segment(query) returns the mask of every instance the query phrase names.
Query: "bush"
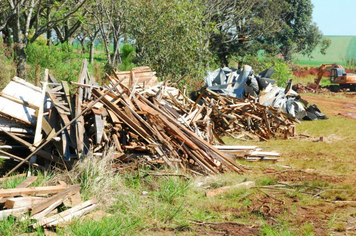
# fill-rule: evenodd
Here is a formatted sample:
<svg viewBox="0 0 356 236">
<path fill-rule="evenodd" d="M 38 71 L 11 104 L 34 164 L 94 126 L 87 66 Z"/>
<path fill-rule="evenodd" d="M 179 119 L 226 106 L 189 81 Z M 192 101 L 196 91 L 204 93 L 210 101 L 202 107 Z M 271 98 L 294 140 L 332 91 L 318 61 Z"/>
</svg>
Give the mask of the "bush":
<svg viewBox="0 0 356 236">
<path fill-rule="evenodd" d="M 288 80 L 294 78 L 294 76 L 291 69 L 288 65 L 284 60 L 275 58 L 276 57 L 266 56 L 266 57 L 262 59 L 254 56 L 248 56 L 250 57 L 245 57 L 242 61 L 242 63 L 250 65 L 256 73 L 259 73 L 271 67 L 272 67 L 276 70 L 271 79 L 275 79 L 277 81 L 277 85 L 281 87 L 285 87 L 287 83 Z"/>
<path fill-rule="evenodd" d="M 2 37 L 0 37 L 0 62 L 1 66 L 0 73 L 0 89 L 3 89 L 10 81 L 16 74 L 16 67 L 11 59 L 6 56 L 7 52 L 8 51 L 12 50 L 8 48 L 3 43 Z"/>
<path fill-rule="evenodd" d="M 28 45 L 26 49 L 27 60 L 28 64 L 34 65 L 31 69 L 29 75 L 30 79 L 34 80 L 35 74 L 35 66 L 39 66 L 43 72 L 47 68 L 54 77 L 59 80 L 63 80 L 70 81 L 77 80 L 80 70 L 82 61 L 75 58 L 78 56 L 73 53 L 72 46 L 66 43 L 58 46 L 47 46 L 43 41 L 37 41 Z"/>
<path fill-rule="evenodd" d="M 119 64 L 119 69 L 122 71 L 127 71 L 137 66 L 134 63 L 136 52 L 136 51 L 135 47 L 130 44 L 127 43 L 123 45 L 121 49 L 121 53 L 122 63 Z"/>
</svg>

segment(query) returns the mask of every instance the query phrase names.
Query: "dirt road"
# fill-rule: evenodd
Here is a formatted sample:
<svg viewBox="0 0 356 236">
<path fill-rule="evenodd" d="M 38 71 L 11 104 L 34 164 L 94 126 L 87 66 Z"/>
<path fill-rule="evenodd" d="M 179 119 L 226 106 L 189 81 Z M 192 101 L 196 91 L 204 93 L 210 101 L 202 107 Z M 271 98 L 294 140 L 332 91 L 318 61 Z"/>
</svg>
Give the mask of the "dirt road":
<svg viewBox="0 0 356 236">
<path fill-rule="evenodd" d="M 342 116 L 354 119 L 356 119 L 356 93 L 346 93 L 341 95 L 347 99 L 334 98 L 332 97 L 322 97 L 318 96 L 318 97 L 310 95 L 302 94 L 300 94 L 303 99 L 307 100 L 311 104 L 316 104 L 321 111 L 323 113 L 328 116 Z M 340 94 L 335 93 L 331 93 L 331 95 L 338 96 L 340 96 Z"/>
</svg>

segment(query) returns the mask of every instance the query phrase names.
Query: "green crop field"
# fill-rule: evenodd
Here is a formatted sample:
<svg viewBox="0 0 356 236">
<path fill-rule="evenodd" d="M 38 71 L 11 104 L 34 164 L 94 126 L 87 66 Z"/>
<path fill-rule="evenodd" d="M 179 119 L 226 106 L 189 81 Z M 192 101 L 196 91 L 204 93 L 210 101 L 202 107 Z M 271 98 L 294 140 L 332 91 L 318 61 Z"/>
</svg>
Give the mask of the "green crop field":
<svg viewBox="0 0 356 236">
<path fill-rule="evenodd" d="M 331 43 L 330 47 L 326 50 L 326 54 L 322 55 L 320 52 L 320 47 L 316 48 L 312 54 L 312 58 L 308 58 L 307 56 L 297 55 L 295 60 L 292 61 L 296 64 L 314 66 L 318 66 L 323 63 L 336 63 L 344 65 L 346 64 L 346 59 L 356 58 L 356 36 L 323 36 L 326 38 L 331 39 Z"/>
</svg>

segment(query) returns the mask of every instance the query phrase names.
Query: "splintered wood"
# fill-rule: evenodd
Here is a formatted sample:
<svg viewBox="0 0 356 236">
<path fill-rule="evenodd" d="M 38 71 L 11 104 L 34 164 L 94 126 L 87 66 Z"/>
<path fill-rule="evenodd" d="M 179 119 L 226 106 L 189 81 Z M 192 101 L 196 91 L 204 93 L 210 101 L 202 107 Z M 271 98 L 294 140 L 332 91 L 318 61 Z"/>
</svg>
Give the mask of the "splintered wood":
<svg viewBox="0 0 356 236">
<path fill-rule="evenodd" d="M 77 89 L 74 95 L 65 81 L 59 83 L 51 74 L 46 73 L 44 86 L 46 97 L 40 89 L 16 77 L 1 95 L 2 99 L 16 103 L 28 112 L 13 112 L 4 104 L 4 111 L 0 111 L 3 116 L 8 118 L 6 125 L 0 127 L 0 131 L 27 150 L 26 158 L 18 156 L 17 152 L 7 152 L 0 149 L 0 153 L 20 163 L 6 174 L 11 173 L 23 164 L 45 169 L 50 164 L 63 168 L 65 165 L 70 168 L 75 161 L 83 157 L 89 152 L 99 158 L 113 148 L 114 167 L 119 172 L 144 166 L 155 168 L 163 164 L 174 170 L 180 169 L 190 174 L 213 174 L 229 171 L 242 173 L 244 168 L 236 162 L 236 158 L 242 158 L 248 161 L 267 160 L 275 161 L 279 154 L 266 152 L 256 149 L 252 151 L 244 150 L 220 150 L 212 145 L 223 144 L 222 136 L 230 136 L 237 139 L 251 139 L 266 140 L 279 137 L 286 138 L 294 136 L 296 120 L 277 109 L 257 104 L 252 96 L 242 100 L 221 95 L 204 88 L 194 102 L 187 96 L 185 89 L 181 91 L 176 84 L 168 81 L 159 82 L 153 71 L 148 67 L 134 68 L 130 71 L 115 72 L 111 75 L 107 75 L 108 83 L 100 87 L 89 74 L 85 61 L 77 81 L 70 84 Z M 15 90 L 18 83 L 22 91 L 32 91 L 34 99 L 30 96 L 28 100 L 21 100 Z M 7 148 L 12 149 L 16 145 L 8 145 Z"/>
<path fill-rule="evenodd" d="M 144 151 L 153 155 L 154 161 L 162 160 L 171 168 L 175 169 L 180 168 L 186 171 L 194 173 L 212 174 L 225 171 L 242 172 L 243 168 L 239 165 L 229 156 L 215 148 L 208 142 L 197 135 L 184 125 L 179 122 L 176 117 L 171 115 L 166 109 L 161 109 L 161 105 L 159 101 L 168 90 L 162 91 L 165 87 L 161 86 L 156 96 L 160 98 L 150 100 L 141 94 L 134 88 L 130 88 L 121 83 L 114 92 L 104 96 L 101 102 L 108 110 L 109 117 L 114 117 L 110 126 L 105 131 L 107 138 L 112 145 L 119 146 L 123 152 Z M 127 74 L 120 75 L 108 76 L 112 84 L 126 78 Z M 95 87 L 92 92 L 95 97 L 99 97 L 103 95 L 103 91 Z M 137 68 L 136 71 L 128 75 L 140 76 Z M 149 68 L 145 67 L 142 69 L 147 77 Z M 135 81 L 130 84 L 137 84 Z M 130 76 L 128 79 L 133 80 Z"/>
<path fill-rule="evenodd" d="M 277 137 L 282 137 L 286 139 L 295 135 L 295 125 L 296 119 L 287 115 L 276 108 L 264 106 L 254 102 L 254 98 L 250 97 L 246 99 L 239 99 L 231 98 L 214 93 L 213 91 L 207 90 L 202 98 L 205 106 L 211 108 L 213 114 L 210 116 L 215 126 L 215 131 L 219 136 L 228 135 L 234 137 L 236 137 L 241 134 L 246 134 L 248 131 L 247 138 L 254 136 L 262 140 L 266 140 Z M 200 122 L 201 125 L 204 122 Z"/>
<path fill-rule="evenodd" d="M 26 179 L 15 188 L 11 189 L 0 189 L 0 222 L 11 216 L 16 217 L 19 221 L 28 220 L 33 222 L 32 227 L 35 228 L 42 226 L 47 227 L 51 227 L 70 220 L 80 217 L 96 208 L 97 204 L 95 199 L 87 201 L 82 203 L 80 195 L 80 185 L 67 185 L 63 182 L 59 185 L 55 186 L 39 187 L 29 187 L 32 183 L 36 181 L 37 177 L 33 176 Z M 0 179 L 1 182 L 12 178 L 12 177 Z"/>
</svg>

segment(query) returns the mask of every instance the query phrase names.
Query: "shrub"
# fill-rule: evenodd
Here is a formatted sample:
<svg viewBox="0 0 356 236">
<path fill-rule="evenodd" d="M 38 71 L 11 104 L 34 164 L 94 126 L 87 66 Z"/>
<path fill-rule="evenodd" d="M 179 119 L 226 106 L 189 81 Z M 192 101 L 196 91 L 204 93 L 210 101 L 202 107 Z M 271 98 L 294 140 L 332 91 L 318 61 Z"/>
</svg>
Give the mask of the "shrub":
<svg viewBox="0 0 356 236">
<path fill-rule="evenodd" d="M 26 49 L 27 59 L 28 64 L 33 65 L 29 74 L 31 81 L 35 76 L 35 66 L 40 66 L 42 71 L 46 68 L 50 70 L 50 72 L 56 79 L 70 81 L 77 80 L 78 76 L 81 66 L 81 61 L 76 58 L 77 56 L 73 53 L 72 46 L 66 43 L 58 46 L 48 46 L 41 41 L 37 41 L 33 43 L 28 45 Z"/>
<path fill-rule="evenodd" d="M 277 85 L 281 87 L 285 87 L 289 79 L 294 78 L 294 76 L 291 69 L 286 62 L 281 59 L 275 58 L 276 57 L 267 56 L 263 58 L 259 58 L 255 56 L 249 56 L 244 58 L 240 61 L 244 64 L 247 64 L 251 66 L 255 72 L 255 73 L 259 73 L 266 69 L 270 67 L 272 67 L 276 70 L 271 79 L 275 79 L 277 81 Z"/>
<path fill-rule="evenodd" d="M 3 89 L 10 81 L 16 74 L 16 67 L 12 61 L 10 57 L 9 59 L 6 55 L 8 50 L 12 50 L 8 48 L 3 43 L 2 37 L 0 37 L 0 63 L 1 67 L 0 72 L 0 89 Z"/>
<path fill-rule="evenodd" d="M 121 53 L 122 63 L 119 64 L 119 69 L 122 71 L 127 71 L 137 66 L 134 63 L 136 52 L 136 51 L 135 47 L 130 44 L 127 43 L 123 45 L 121 49 Z"/>
</svg>

